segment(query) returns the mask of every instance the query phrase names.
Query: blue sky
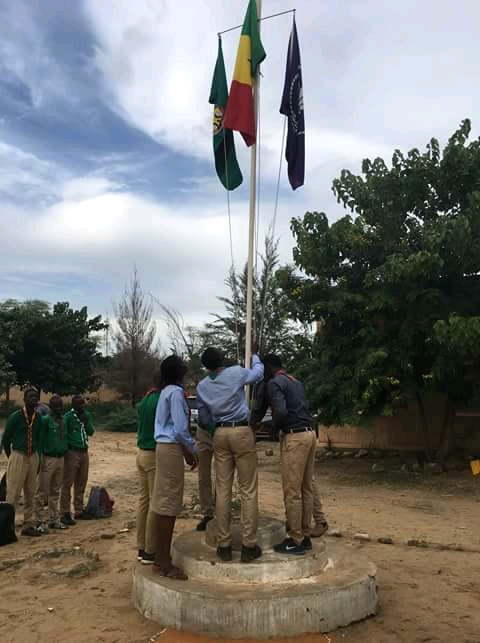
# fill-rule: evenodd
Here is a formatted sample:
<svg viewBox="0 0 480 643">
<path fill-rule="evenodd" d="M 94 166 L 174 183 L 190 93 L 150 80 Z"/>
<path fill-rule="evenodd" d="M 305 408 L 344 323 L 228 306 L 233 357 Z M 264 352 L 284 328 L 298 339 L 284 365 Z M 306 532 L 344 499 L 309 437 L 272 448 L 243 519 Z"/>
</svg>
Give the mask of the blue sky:
<svg viewBox="0 0 480 643">
<path fill-rule="evenodd" d="M 189 323 L 200 324 L 220 308 L 215 296 L 222 294 L 230 260 L 226 196 L 215 176 L 211 148 L 211 109 L 207 102 L 216 51 L 216 31 L 242 23 L 247 1 L 226 4 L 220 0 L 72 0 L 66 4 L 57 0 L 0 0 L 0 226 L 4 243 L 0 257 L 0 298 L 41 298 L 88 306 L 92 313 L 111 311 L 136 263 L 145 288 L 165 304 L 178 309 Z M 283 166 L 277 229 L 283 261 L 291 261 L 292 240 L 288 221 L 310 209 L 325 210 L 333 220 L 343 213 L 332 197 L 331 182 L 344 166 L 357 171 L 362 157 L 390 156 L 395 148 L 423 147 L 432 135 L 444 141 L 464 117 L 472 118 L 475 130 L 480 121 L 478 71 L 480 6 L 473 0 L 385 3 L 381 0 L 324 1 L 296 0 L 297 23 L 303 60 L 307 156 L 306 187 L 291 193 Z M 262 68 L 260 153 L 261 181 L 260 239 L 271 221 L 281 145 L 282 120 L 278 112 L 291 17 L 284 16 L 262 23 L 262 38 L 268 56 Z M 232 195 L 232 225 L 236 264 L 246 260 L 248 184 Z M 239 36 L 233 31 L 223 37 L 227 73 L 230 77 Z M 264 15 L 293 8 L 286 0 L 263 0 Z M 248 153 L 239 137 L 236 148 L 244 174 L 248 178 Z"/>
</svg>

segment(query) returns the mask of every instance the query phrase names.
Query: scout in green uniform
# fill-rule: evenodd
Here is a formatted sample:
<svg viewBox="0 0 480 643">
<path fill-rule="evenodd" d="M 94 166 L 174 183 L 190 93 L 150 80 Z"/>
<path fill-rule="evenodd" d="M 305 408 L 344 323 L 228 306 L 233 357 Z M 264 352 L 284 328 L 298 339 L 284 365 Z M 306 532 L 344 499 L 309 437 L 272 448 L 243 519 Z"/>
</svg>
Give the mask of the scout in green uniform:
<svg viewBox="0 0 480 643">
<path fill-rule="evenodd" d="M 64 469 L 64 456 L 67 450 L 67 437 L 64 425 L 62 398 L 58 395 L 53 395 L 49 403 L 50 413 L 42 417 L 44 427 L 42 445 L 42 451 L 36 498 L 36 516 L 38 523 L 38 528 L 46 533 L 45 505 L 48 498 L 48 526 L 52 529 L 64 529 L 68 528 L 59 520 L 59 505 L 60 491 L 62 486 Z"/>
<path fill-rule="evenodd" d="M 25 390 L 23 408 L 11 414 L 8 419 L 2 439 L 2 445 L 8 459 L 7 474 L 7 488 L 6 501 L 16 508 L 22 491 L 24 495 L 24 511 L 22 535 L 29 536 L 42 536 L 42 531 L 36 528 L 34 517 L 34 502 L 39 462 L 39 455 L 42 445 L 43 423 L 41 417 L 36 413 L 35 409 L 39 401 L 39 395 L 36 389 L 30 387 Z"/>
<path fill-rule="evenodd" d="M 72 407 L 64 416 L 64 427 L 67 437 L 68 450 L 65 455 L 64 473 L 60 504 L 62 523 L 69 526 L 76 524 L 71 514 L 71 488 L 74 487 L 74 519 L 89 519 L 90 517 L 84 510 L 83 504 L 89 469 L 88 438 L 94 434 L 94 428 L 90 414 L 85 408 L 85 400 L 82 395 L 77 395 L 72 398 Z"/>
</svg>

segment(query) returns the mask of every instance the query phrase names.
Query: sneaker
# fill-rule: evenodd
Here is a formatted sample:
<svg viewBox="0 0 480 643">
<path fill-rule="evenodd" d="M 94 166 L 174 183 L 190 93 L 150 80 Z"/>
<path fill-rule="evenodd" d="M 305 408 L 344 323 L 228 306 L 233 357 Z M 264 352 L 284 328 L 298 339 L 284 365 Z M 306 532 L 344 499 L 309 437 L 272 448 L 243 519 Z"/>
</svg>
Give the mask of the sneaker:
<svg viewBox="0 0 480 643">
<path fill-rule="evenodd" d="M 139 549 L 137 555 L 137 560 L 141 562 L 145 554 L 145 550 L 141 549 Z"/>
<path fill-rule="evenodd" d="M 231 546 L 228 546 L 224 547 L 219 546 L 216 551 L 218 556 L 221 560 L 225 562 L 229 562 L 232 561 L 232 550 Z"/>
<path fill-rule="evenodd" d="M 89 513 L 84 510 L 83 511 L 74 515 L 75 520 L 91 520 L 94 518 Z"/>
<path fill-rule="evenodd" d="M 257 545 L 250 547 L 242 546 L 241 555 L 241 562 L 246 563 L 252 562 L 262 556 L 262 552 L 261 548 Z"/>
<path fill-rule="evenodd" d="M 149 553 L 144 552 L 141 560 L 141 564 L 149 565 L 154 563 L 155 561 L 155 554 L 153 553 L 149 554 Z"/>
<path fill-rule="evenodd" d="M 205 531 L 208 523 L 209 522 L 213 519 L 213 516 L 204 516 L 201 521 L 197 524 L 196 529 L 198 531 Z"/>
<path fill-rule="evenodd" d="M 33 526 L 28 526 L 30 527 L 25 527 L 21 530 L 21 534 L 24 536 L 35 537 L 40 537 L 42 534 L 37 528 Z"/>
<path fill-rule="evenodd" d="M 64 522 L 59 521 L 49 522 L 49 528 L 55 530 L 64 530 L 68 529 L 68 526 L 63 523 Z"/>
<path fill-rule="evenodd" d="M 311 539 L 309 536 L 305 536 L 303 539 L 302 544 L 305 550 L 307 551 L 311 551 L 313 547 Z"/>
<path fill-rule="evenodd" d="M 311 529 L 311 533 L 310 536 L 314 538 L 319 537 L 323 535 L 327 532 L 329 527 L 327 522 L 326 521 L 324 522 L 316 523 L 314 527 Z"/>
<path fill-rule="evenodd" d="M 36 527 L 36 528 L 40 533 L 42 535 L 46 535 L 50 532 L 49 531 L 47 527 L 44 523 L 38 523 Z"/>
<path fill-rule="evenodd" d="M 280 553 L 300 556 L 305 554 L 305 548 L 302 543 L 296 545 L 295 541 L 291 538 L 286 538 L 283 542 L 273 546 L 273 550 L 277 553 Z"/>
<path fill-rule="evenodd" d="M 72 517 L 70 513 L 65 513 L 61 519 L 61 522 L 65 525 L 69 526 L 73 526 L 76 525 L 76 522 Z"/>
</svg>

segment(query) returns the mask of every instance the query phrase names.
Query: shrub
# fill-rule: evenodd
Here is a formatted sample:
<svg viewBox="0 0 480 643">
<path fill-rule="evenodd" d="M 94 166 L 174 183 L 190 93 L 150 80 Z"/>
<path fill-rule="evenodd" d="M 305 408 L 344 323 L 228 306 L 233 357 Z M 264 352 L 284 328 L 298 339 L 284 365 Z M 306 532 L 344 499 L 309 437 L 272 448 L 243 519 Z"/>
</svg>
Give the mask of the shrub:
<svg viewBox="0 0 480 643">
<path fill-rule="evenodd" d="M 113 432 L 132 433 L 136 432 L 137 428 L 137 410 L 129 406 L 117 407 L 117 408 L 106 417 L 104 419 L 103 424 L 105 425 L 105 429 Z"/>
<path fill-rule="evenodd" d="M 15 401 L 11 400 L 2 400 L 0 403 L 0 418 L 6 418 L 12 413 L 20 408 L 21 408 Z"/>
</svg>

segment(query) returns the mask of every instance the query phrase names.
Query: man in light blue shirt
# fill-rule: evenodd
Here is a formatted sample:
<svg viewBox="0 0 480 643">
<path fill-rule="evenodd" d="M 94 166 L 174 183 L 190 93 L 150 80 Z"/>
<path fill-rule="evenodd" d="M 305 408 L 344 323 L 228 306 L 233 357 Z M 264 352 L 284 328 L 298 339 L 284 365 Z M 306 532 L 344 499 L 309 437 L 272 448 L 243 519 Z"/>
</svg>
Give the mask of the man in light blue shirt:
<svg viewBox="0 0 480 643">
<path fill-rule="evenodd" d="M 202 356 L 202 363 L 209 373 L 197 386 L 196 392 L 200 426 L 213 434 L 213 440 L 215 463 L 216 487 L 217 554 L 221 560 L 232 561 L 231 534 L 231 510 L 232 488 L 235 469 L 237 469 L 241 502 L 242 562 L 250 562 L 261 556 L 261 550 L 256 543 L 256 538 L 258 519 L 258 491 L 257 458 L 255 435 L 249 424 L 249 410 L 244 391 L 246 385 L 258 383 L 263 379 L 264 366 L 256 353 L 252 357 L 252 365 L 250 369 L 238 365 L 226 367 L 223 355 L 219 349 L 211 347 L 206 349 Z"/>
</svg>

